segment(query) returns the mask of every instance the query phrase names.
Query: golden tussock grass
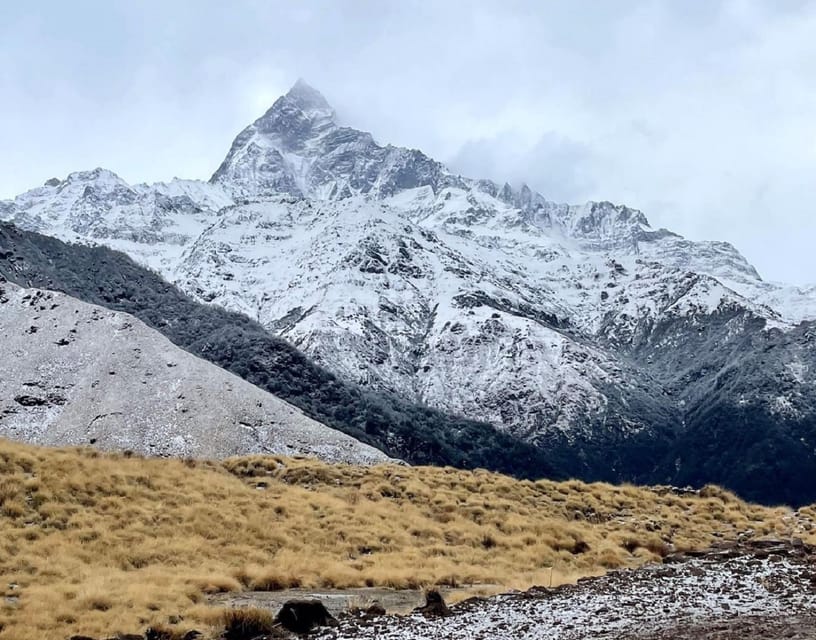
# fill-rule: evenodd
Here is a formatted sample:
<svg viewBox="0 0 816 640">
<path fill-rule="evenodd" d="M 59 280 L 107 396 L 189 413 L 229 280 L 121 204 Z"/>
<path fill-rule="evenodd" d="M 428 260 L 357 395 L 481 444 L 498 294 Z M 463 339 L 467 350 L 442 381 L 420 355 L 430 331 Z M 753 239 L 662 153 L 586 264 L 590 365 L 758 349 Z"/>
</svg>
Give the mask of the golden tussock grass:
<svg viewBox="0 0 816 640">
<path fill-rule="evenodd" d="M 748 505 L 721 489 L 709 488 L 702 497 L 686 497 L 630 486 L 520 481 L 488 472 L 390 465 L 368 468 L 278 457 L 248 457 L 219 462 L 148 459 L 79 449 L 36 448 L 0 440 L 0 639 L 64 638 L 77 632 L 98 637 L 143 630 L 149 625 L 174 623 L 176 629 L 217 627 L 225 614 L 206 605 L 207 594 L 254 589 L 378 586 L 401 588 L 477 585 L 470 592 L 492 593 L 501 589 L 564 583 L 613 568 L 657 560 L 671 548 L 694 549 L 750 529 L 758 535 L 786 533 L 791 511 Z"/>
</svg>

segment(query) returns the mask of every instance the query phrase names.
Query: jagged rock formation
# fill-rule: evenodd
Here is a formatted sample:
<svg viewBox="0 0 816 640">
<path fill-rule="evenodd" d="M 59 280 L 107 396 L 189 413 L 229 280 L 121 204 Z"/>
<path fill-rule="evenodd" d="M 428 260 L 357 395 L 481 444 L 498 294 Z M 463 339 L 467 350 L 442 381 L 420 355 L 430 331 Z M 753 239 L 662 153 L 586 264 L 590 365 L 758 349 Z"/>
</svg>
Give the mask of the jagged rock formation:
<svg viewBox="0 0 816 640">
<path fill-rule="evenodd" d="M 313 456 L 332 461 L 368 464 L 390 460 L 384 453 L 310 419 L 297 408 L 227 372 L 175 346 L 133 316 L 90 305 L 60 293 L 19 287 L 9 282 L 0 283 L 0 339 L 3 345 L 3 358 L 0 364 L 0 436 L 37 444 L 60 445 L 90 445 L 109 450 L 130 450 L 144 455 L 218 457 L 254 453 Z"/>
<path fill-rule="evenodd" d="M 816 481 L 813 321 L 816 316 L 816 290 L 766 283 L 732 245 L 721 242 L 692 242 L 666 230 L 653 230 L 642 212 L 603 201 L 574 206 L 552 203 L 532 190 L 459 177 L 419 151 L 377 144 L 370 135 L 341 125 L 320 93 L 300 82 L 236 138 L 226 158 L 208 183 L 189 181 L 131 186 L 104 169 L 75 174 L 0 204 L 0 218 L 68 240 L 104 244 L 124 251 L 200 299 L 249 315 L 346 380 L 491 424 L 540 447 L 551 448 L 554 442 L 592 443 L 596 449 L 624 440 L 655 443 L 644 449 L 640 471 L 659 481 L 691 482 L 720 481 L 758 500 L 816 499 Z M 612 457 L 608 477 L 626 479 L 633 469 Z M 774 468 L 774 479 L 756 472 Z"/>
</svg>

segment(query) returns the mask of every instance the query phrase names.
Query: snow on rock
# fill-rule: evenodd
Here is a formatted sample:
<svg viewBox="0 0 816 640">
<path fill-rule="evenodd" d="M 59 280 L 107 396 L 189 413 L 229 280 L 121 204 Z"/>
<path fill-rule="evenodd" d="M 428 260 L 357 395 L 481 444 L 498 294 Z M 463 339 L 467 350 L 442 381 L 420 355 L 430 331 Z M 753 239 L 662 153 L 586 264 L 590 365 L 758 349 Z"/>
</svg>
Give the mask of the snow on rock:
<svg viewBox="0 0 816 640">
<path fill-rule="evenodd" d="M 736 638 L 769 640 L 773 638 L 809 638 L 816 630 L 816 594 L 813 587 L 815 577 L 811 553 L 782 544 L 772 544 L 775 551 L 756 549 L 715 552 L 677 564 L 655 565 L 632 570 L 617 571 L 600 578 L 581 581 L 578 585 L 552 589 L 540 588 L 483 599 L 472 599 L 452 608 L 452 616 L 427 619 L 418 614 L 361 620 L 349 616 L 342 619 L 339 628 L 322 630 L 319 637 L 339 640 L 343 638 L 413 640 L 490 638 L 496 640 L 559 640 L 639 638 Z M 731 630 L 735 635 L 716 635 Z"/>
</svg>

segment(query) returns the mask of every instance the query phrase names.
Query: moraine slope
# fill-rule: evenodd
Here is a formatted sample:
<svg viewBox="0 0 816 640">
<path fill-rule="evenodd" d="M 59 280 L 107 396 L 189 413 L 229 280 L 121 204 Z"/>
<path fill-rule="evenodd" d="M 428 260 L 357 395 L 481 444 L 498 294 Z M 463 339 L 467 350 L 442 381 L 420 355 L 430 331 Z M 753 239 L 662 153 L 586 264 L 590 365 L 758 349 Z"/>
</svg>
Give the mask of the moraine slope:
<svg viewBox="0 0 816 640">
<path fill-rule="evenodd" d="M 174 346 L 167 339 L 132 316 L 88 304 L 57 292 L 22 288 L 8 282 L 0 283 L 0 334 L 4 356 L 0 365 L 0 436 L 35 444 L 58 445 L 91 445 L 108 450 L 130 450 L 146 455 L 220 458 L 253 453 L 312 456 L 327 460 L 369 465 L 392 460 L 381 452 L 312 420 L 295 407 L 229 373 Z"/>
</svg>

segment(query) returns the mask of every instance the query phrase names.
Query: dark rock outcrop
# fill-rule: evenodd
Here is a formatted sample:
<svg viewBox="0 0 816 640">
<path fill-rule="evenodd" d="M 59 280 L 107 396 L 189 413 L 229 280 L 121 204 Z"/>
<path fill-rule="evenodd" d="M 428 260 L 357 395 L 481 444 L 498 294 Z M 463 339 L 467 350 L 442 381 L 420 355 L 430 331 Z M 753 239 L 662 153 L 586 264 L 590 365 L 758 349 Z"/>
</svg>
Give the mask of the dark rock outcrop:
<svg viewBox="0 0 816 640">
<path fill-rule="evenodd" d="M 276 617 L 276 621 L 291 632 L 298 633 L 306 633 L 317 627 L 336 625 L 336 621 L 320 600 L 291 600 L 285 603 Z"/>
<path fill-rule="evenodd" d="M 428 617 L 439 617 L 451 615 L 451 611 L 447 606 L 440 592 L 436 590 L 429 590 L 425 595 L 426 601 L 423 606 L 414 609 L 414 613 L 418 613 Z"/>
</svg>

